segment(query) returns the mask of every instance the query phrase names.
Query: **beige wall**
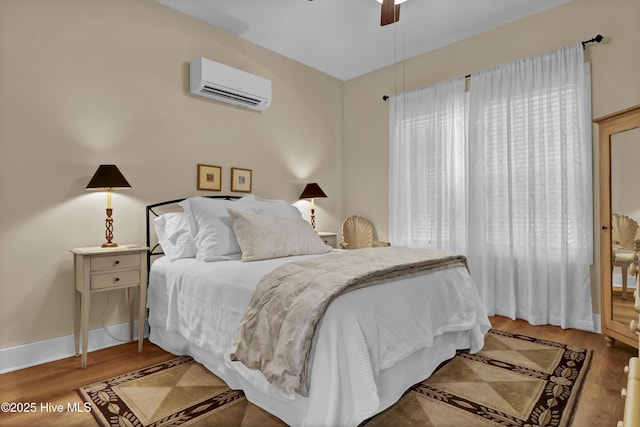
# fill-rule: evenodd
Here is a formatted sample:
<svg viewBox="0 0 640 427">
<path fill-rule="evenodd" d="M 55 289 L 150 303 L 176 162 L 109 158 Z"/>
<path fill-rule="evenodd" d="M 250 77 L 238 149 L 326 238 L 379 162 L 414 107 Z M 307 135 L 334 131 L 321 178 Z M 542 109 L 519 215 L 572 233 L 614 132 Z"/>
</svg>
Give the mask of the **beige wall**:
<svg viewBox="0 0 640 427">
<path fill-rule="evenodd" d="M 209 193 L 196 191 L 196 163 L 223 166 L 223 194 L 229 193 L 229 173 L 232 166 L 252 169 L 254 194 L 295 202 L 306 182 L 318 181 L 329 197 L 316 204 L 319 230 L 337 230 L 341 208 L 342 82 L 148 0 L 4 0 L 0 1 L 0 327 L 0 349 L 72 333 L 72 260 L 69 248 L 103 243 L 106 196 L 83 189 L 100 163 L 116 163 L 134 188 L 113 195 L 115 241 L 121 243 L 144 243 L 144 206 L 149 203 L 185 196 Z M 188 61 L 200 55 L 273 80 L 273 105 L 259 114 L 188 94 Z M 124 292 L 93 295 L 90 329 L 101 327 L 101 312 L 107 325 L 125 322 Z"/>
<path fill-rule="evenodd" d="M 640 0 L 574 0 L 569 3 L 426 54 L 349 81 L 345 83 L 344 122 L 344 209 L 347 214 L 356 213 L 372 218 L 382 240 L 388 239 L 388 168 L 389 104 L 382 101 L 382 95 L 423 87 L 430 84 L 455 78 L 592 38 L 599 33 L 607 37 L 601 44 L 588 46 L 585 52 L 586 58 L 592 62 L 592 117 L 599 117 L 640 103 Z M 597 130 L 594 126 L 594 227 L 596 259 L 599 255 L 599 210 Z M 594 312 L 599 313 L 599 268 L 597 264 L 592 268 L 592 296 L 594 303 Z"/>
</svg>

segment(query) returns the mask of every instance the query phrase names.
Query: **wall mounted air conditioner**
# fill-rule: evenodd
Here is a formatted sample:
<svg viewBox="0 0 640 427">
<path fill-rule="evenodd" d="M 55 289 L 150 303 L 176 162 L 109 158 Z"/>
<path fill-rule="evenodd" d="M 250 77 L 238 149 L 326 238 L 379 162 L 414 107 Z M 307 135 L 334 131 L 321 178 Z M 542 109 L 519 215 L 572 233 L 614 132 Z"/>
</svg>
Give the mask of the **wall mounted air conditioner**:
<svg viewBox="0 0 640 427">
<path fill-rule="evenodd" d="M 263 110 L 271 104 L 271 81 L 202 57 L 192 59 L 190 63 L 190 93 L 201 96 L 215 99 L 224 102 L 256 110 Z"/>
</svg>

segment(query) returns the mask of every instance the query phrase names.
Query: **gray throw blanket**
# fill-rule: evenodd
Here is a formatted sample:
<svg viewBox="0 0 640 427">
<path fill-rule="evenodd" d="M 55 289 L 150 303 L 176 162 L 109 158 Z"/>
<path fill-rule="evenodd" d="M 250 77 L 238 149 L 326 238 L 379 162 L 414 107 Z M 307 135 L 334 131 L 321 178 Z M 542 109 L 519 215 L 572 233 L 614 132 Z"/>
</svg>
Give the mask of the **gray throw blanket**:
<svg viewBox="0 0 640 427">
<path fill-rule="evenodd" d="M 460 265 L 466 266 L 466 257 L 452 253 L 423 249 L 411 249 L 403 247 L 386 247 L 361 249 L 334 253 L 323 256 L 285 264 L 266 274 L 256 288 L 253 297 L 236 333 L 231 352 L 231 360 L 239 361 L 251 369 L 259 369 L 270 382 L 287 391 L 294 391 L 304 396 L 308 396 L 311 369 L 316 330 L 330 302 L 343 293 L 363 287 Z"/>
</svg>

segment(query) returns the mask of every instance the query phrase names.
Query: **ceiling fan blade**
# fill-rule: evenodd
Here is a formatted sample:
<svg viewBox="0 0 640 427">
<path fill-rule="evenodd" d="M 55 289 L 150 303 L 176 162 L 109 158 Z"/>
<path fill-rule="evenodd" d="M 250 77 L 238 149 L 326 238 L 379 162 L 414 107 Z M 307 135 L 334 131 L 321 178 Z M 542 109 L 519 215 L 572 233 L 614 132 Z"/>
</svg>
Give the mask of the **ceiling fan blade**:
<svg viewBox="0 0 640 427">
<path fill-rule="evenodd" d="M 397 22 L 399 21 L 400 6 L 399 4 L 395 4 L 395 0 L 383 0 L 382 4 L 381 17 L 381 21 L 380 25 L 383 26 Z"/>
</svg>

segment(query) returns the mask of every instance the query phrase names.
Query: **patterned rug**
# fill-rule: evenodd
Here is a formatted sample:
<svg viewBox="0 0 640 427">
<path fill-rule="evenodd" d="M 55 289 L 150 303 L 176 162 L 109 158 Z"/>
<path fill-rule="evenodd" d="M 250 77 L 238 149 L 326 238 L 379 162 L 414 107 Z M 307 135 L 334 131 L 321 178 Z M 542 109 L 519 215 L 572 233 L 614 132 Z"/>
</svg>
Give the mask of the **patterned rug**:
<svg viewBox="0 0 640 427">
<path fill-rule="evenodd" d="M 85 402 L 91 402 L 93 414 L 100 426 L 168 427 L 173 426 L 236 426 L 241 427 L 262 426 L 267 427 L 284 425 L 280 420 L 247 401 L 242 391 L 231 390 L 223 381 L 187 356 L 182 356 L 162 363 L 96 383 L 81 387 L 77 390 Z"/>
<path fill-rule="evenodd" d="M 491 330 L 486 336 L 484 350 L 474 355 L 462 351 L 443 365 L 428 379 L 414 386 L 392 407 L 361 424 L 362 427 L 411 426 L 439 427 L 458 426 L 539 426 L 560 427 L 569 425 L 590 360 L 591 350 L 495 330 Z M 266 427 L 284 425 L 280 420 L 247 401 L 242 392 L 229 389 L 225 383 L 188 357 L 180 357 L 170 361 L 82 387 L 78 391 L 84 400 L 91 403 L 94 415 L 100 426 L 119 426 L 164 427 L 181 425 L 198 426 L 213 425 L 247 427 L 257 426 Z"/>
</svg>

